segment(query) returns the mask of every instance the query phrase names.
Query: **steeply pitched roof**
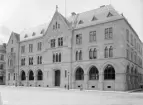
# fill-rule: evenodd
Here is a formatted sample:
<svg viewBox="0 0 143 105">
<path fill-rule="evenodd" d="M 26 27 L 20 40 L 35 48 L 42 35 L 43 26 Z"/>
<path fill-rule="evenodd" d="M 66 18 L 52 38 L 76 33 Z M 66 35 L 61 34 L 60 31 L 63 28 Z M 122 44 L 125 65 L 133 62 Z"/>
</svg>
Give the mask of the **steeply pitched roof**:
<svg viewBox="0 0 143 105">
<path fill-rule="evenodd" d="M 39 26 L 27 29 L 25 29 L 25 30 L 21 32 L 20 37 L 20 41 L 23 41 L 32 39 L 37 38 L 43 36 L 43 35 L 45 32 L 49 24 L 47 23 L 45 24 L 39 25 Z M 41 31 L 45 31 L 43 32 L 41 34 Z M 33 35 L 33 33 L 34 33 L 34 34 Z"/>
<path fill-rule="evenodd" d="M 79 13 L 75 15 L 70 16 L 68 19 L 69 22 L 72 23 L 73 28 L 77 28 L 84 27 L 86 26 L 95 24 L 99 22 L 107 20 L 107 21 L 111 19 L 111 18 L 114 19 L 122 17 L 122 15 L 121 15 L 110 5 L 105 5 L 107 6 L 103 6 L 99 8 L 92 10 L 80 13 Z M 96 17 L 97 20 L 96 21 L 92 21 L 93 17 Z M 113 15 L 114 16 L 107 17 L 109 13 Z M 81 21 L 83 21 L 83 24 L 77 24 Z"/>
<path fill-rule="evenodd" d="M 60 15 L 61 17 L 65 22 L 67 24 L 68 28 L 78 29 L 79 28 L 88 26 L 97 24 L 103 22 L 119 19 L 124 17 L 118 13 L 111 5 L 107 5 L 96 9 L 84 12 L 76 14 L 75 13 L 71 16 L 67 18 L 66 18 L 57 11 L 54 13 L 58 13 L 59 17 Z M 42 25 L 41 25 L 37 27 L 32 28 L 24 30 L 25 31 L 21 32 L 20 37 L 20 41 L 23 41 L 35 38 L 41 37 L 44 35 L 40 33 L 42 32 L 40 31 L 44 30 L 44 34 L 46 32 L 49 25 L 50 24 L 44 24 Z M 78 24 L 81 23 L 83 24 Z"/>
</svg>

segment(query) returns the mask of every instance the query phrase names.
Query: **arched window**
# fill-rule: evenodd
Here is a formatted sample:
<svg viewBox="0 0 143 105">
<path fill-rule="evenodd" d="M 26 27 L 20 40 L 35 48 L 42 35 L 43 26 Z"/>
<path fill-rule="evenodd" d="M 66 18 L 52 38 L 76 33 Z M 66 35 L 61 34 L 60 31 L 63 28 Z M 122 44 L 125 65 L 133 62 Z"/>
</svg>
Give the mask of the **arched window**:
<svg viewBox="0 0 143 105">
<path fill-rule="evenodd" d="M 109 65 L 105 68 L 104 73 L 104 80 L 115 80 L 115 71 L 113 67 L 114 66 Z"/>
<path fill-rule="evenodd" d="M 80 49 L 79 56 L 79 60 L 82 60 L 82 51 Z"/>
<path fill-rule="evenodd" d="M 56 62 L 58 62 L 58 54 L 56 52 Z"/>
<path fill-rule="evenodd" d="M 59 62 L 61 62 L 61 53 L 59 53 Z"/>
<path fill-rule="evenodd" d="M 99 74 L 98 69 L 94 66 L 90 69 L 89 74 L 89 80 L 98 80 L 99 78 Z"/>
<path fill-rule="evenodd" d="M 92 49 L 90 49 L 89 52 L 89 59 L 92 59 L 93 58 Z"/>
<path fill-rule="evenodd" d="M 114 47 L 110 46 L 109 51 L 109 57 L 113 57 L 113 48 Z"/>
<path fill-rule="evenodd" d="M 55 62 L 55 54 L 53 54 L 53 62 Z"/>
<path fill-rule="evenodd" d="M 29 80 L 34 80 L 34 74 L 32 70 L 30 70 L 29 73 Z"/>
<path fill-rule="evenodd" d="M 105 58 L 108 58 L 108 48 L 106 47 L 104 52 L 105 54 L 104 53 Z"/>
<path fill-rule="evenodd" d="M 76 51 L 76 62 L 78 59 L 78 51 Z"/>
<path fill-rule="evenodd" d="M 21 78 L 22 82 L 24 80 L 26 80 L 26 76 L 24 71 L 21 71 Z"/>
<path fill-rule="evenodd" d="M 40 70 L 38 70 L 37 75 L 37 80 L 43 80 L 43 72 Z"/>
<path fill-rule="evenodd" d="M 84 80 L 84 72 L 82 68 L 80 66 L 76 71 L 75 76 L 75 80 Z"/>
<path fill-rule="evenodd" d="M 97 57 L 97 51 L 95 47 L 93 53 L 93 58 L 96 59 Z"/>
</svg>

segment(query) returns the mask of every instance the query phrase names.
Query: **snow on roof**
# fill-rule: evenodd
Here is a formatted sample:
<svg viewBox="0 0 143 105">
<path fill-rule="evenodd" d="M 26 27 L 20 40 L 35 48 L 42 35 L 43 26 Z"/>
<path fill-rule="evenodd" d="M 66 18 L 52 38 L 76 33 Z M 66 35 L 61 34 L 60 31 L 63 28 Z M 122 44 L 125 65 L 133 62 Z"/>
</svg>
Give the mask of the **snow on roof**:
<svg viewBox="0 0 143 105">
<path fill-rule="evenodd" d="M 43 36 L 47 29 L 49 24 L 47 23 L 40 25 L 39 26 L 27 29 L 26 29 L 20 33 L 20 41 L 23 41 L 36 38 Z"/>
<path fill-rule="evenodd" d="M 107 6 L 102 6 L 99 8 L 92 10 L 76 14 L 73 15 L 66 19 L 69 21 L 69 22 L 73 24 L 73 26 L 72 24 L 73 28 L 78 28 L 89 25 L 92 25 L 93 23 L 96 24 L 96 22 L 108 20 L 112 19 L 109 17 L 115 18 L 113 19 L 118 18 L 123 16 L 121 15 L 110 5 L 105 5 Z M 96 18 L 93 22 L 93 17 L 97 17 Z M 78 24 L 81 23 L 82 20 L 82 24 Z"/>
</svg>

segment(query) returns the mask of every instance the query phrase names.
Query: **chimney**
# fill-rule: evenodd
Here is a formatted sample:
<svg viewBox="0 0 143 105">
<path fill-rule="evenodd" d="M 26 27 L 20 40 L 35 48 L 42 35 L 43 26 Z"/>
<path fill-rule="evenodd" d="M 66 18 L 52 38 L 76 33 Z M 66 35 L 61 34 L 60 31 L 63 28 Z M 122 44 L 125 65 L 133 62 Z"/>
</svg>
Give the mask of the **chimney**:
<svg viewBox="0 0 143 105">
<path fill-rule="evenodd" d="M 77 14 L 74 12 L 72 12 L 71 15 L 74 16 Z"/>
<path fill-rule="evenodd" d="M 4 48 L 6 48 L 6 43 L 3 43 Z"/>
<path fill-rule="evenodd" d="M 101 5 L 103 6 L 100 6 L 100 8 L 105 7 L 105 5 Z"/>
</svg>

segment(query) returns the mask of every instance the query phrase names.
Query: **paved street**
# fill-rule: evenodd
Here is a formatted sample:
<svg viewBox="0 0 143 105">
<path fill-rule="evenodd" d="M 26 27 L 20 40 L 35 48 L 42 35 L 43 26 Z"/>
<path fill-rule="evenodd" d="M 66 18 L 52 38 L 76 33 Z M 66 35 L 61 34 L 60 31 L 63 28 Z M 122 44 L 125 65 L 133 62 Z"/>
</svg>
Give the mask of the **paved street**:
<svg viewBox="0 0 143 105">
<path fill-rule="evenodd" d="M 142 93 L 136 92 L 132 93 L 122 92 L 112 92 L 94 91 L 86 91 L 72 90 L 56 89 L 41 88 L 29 87 L 11 87 L 1 86 L 0 89 L 1 94 L 3 103 L 5 105 L 143 105 L 143 91 Z"/>
</svg>

